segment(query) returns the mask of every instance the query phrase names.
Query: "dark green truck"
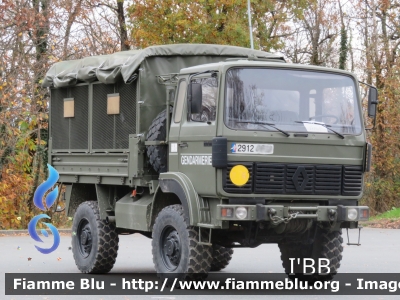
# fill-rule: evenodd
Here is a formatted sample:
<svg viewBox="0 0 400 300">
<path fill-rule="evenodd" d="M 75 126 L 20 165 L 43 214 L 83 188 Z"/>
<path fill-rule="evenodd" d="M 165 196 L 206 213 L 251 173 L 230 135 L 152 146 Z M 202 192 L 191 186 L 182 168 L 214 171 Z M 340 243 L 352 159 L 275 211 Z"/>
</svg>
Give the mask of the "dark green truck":
<svg viewBox="0 0 400 300">
<path fill-rule="evenodd" d="M 43 84 L 51 90 L 50 113 L 49 162 L 60 174 L 59 182 L 64 185 L 67 215 L 74 217 L 72 242 L 74 258 L 79 270 L 85 273 L 110 272 L 116 260 L 119 234 L 140 233 L 152 239 L 153 257 L 156 271 L 162 276 L 176 272 L 180 278 L 193 278 L 196 274 L 204 277 L 208 272 L 221 270 L 229 264 L 235 247 L 256 247 L 264 243 L 278 243 L 285 272 L 302 275 L 304 263 L 291 266 L 291 258 L 313 258 L 321 273 L 336 273 L 342 257 L 342 228 L 358 228 L 358 221 L 369 219 L 369 208 L 358 204 L 363 192 L 363 179 L 370 166 L 371 146 L 367 143 L 359 85 L 355 75 L 342 70 L 286 63 L 282 57 L 265 52 L 230 46 L 183 44 L 161 46 L 57 63 L 49 70 Z M 377 99 L 376 88 L 370 87 L 368 115 L 374 117 Z M 329 278 L 327 274 L 314 274 L 313 278 Z"/>
</svg>

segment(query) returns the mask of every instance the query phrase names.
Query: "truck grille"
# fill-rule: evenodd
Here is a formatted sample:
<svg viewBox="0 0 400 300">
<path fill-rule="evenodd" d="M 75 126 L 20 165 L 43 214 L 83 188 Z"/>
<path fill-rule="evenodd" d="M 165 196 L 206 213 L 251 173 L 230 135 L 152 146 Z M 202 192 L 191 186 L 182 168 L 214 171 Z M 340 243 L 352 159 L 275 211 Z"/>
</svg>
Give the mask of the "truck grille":
<svg viewBox="0 0 400 300">
<path fill-rule="evenodd" d="M 234 193 L 276 194 L 296 194 L 319 195 L 332 195 L 355 196 L 359 195 L 362 190 L 362 166 L 324 165 L 294 164 L 258 163 L 248 163 L 230 162 L 224 172 L 224 180 L 223 184 L 225 192 Z M 250 178 L 246 185 L 239 187 L 235 186 L 230 180 L 229 175 L 231 168 L 237 164 L 241 164 L 247 167 L 250 173 Z"/>
<path fill-rule="evenodd" d="M 229 164 L 228 171 L 225 170 L 224 179 L 224 189 L 226 192 L 233 193 L 252 193 L 253 187 L 253 183 L 252 185 L 253 179 L 253 163 L 242 163 L 240 164 L 246 166 L 249 171 L 250 175 L 248 182 L 244 185 L 240 187 L 237 186 L 232 183 L 229 176 L 230 171 L 236 164 Z"/>
<path fill-rule="evenodd" d="M 344 166 L 343 173 L 342 195 L 351 196 L 355 195 L 359 195 L 361 193 L 362 183 L 362 175 L 361 166 Z"/>
</svg>

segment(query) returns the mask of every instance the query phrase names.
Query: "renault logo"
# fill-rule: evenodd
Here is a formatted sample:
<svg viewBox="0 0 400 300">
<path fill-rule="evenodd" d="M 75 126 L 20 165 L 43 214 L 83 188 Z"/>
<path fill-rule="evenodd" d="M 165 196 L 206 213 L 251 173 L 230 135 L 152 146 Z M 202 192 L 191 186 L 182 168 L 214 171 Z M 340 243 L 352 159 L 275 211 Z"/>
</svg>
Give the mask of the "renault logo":
<svg viewBox="0 0 400 300">
<path fill-rule="evenodd" d="M 292 178 L 293 183 L 297 191 L 300 192 L 304 190 L 309 180 L 309 176 L 308 176 L 304 166 L 299 166 L 295 172 Z"/>
</svg>

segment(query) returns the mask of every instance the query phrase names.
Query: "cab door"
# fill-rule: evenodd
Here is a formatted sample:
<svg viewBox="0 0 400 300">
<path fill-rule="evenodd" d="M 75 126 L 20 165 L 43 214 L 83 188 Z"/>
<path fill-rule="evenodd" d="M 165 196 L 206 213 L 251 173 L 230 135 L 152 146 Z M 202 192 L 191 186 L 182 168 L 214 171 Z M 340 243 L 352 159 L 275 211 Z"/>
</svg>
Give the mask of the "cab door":
<svg viewBox="0 0 400 300">
<path fill-rule="evenodd" d="M 211 74 L 203 74 L 203 76 L 192 78 L 192 82 L 200 83 L 202 88 L 202 106 L 200 114 L 191 114 L 187 100 L 181 121 L 181 125 L 178 142 L 179 166 L 179 171 L 187 175 L 190 179 L 198 193 L 203 196 L 213 196 L 216 192 L 216 171 L 212 164 L 211 156 L 212 154 L 212 140 L 216 135 L 216 118 L 218 87 L 218 81 L 216 77 L 211 77 Z"/>
<path fill-rule="evenodd" d="M 181 78 L 178 84 L 178 89 L 176 94 L 176 98 L 174 107 L 174 111 L 171 120 L 170 124 L 169 139 L 169 148 L 168 171 L 175 172 L 179 171 L 179 156 L 178 149 L 179 137 L 180 133 L 182 116 L 186 116 L 185 107 L 186 107 L 185 102 L 186 98 L 187 82 L 187 78 Z"/>
</svg>

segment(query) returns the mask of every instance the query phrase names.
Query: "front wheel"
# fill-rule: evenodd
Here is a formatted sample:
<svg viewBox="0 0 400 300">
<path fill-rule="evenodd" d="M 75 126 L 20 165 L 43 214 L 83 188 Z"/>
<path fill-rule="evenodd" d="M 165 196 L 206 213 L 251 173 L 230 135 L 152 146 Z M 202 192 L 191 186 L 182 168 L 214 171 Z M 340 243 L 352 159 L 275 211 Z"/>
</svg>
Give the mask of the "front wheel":
<svg viewBox="0 0 400 300">
<path fill-rule="evenodd" d="M 279 243 L 278 245 L 280 249 L 282 262 L 285 272 L 291 278 L 298 278 L 302 280 L 310 281 L 321 280 L 319 281 L 331 280 L 338 271 L 342 257 L 343 247 L 342 248 L 343 239 L 340 231 L 328 231 L 328 230 L 318 228 L 314 242 L 311 244 L 305 244 L 298 242 L 292 242 L 288 241 Z M 315 273 L 312 275 L 304 275 L 304 259 L 309 258 L 314 260 Z M 319 258 L 327 259 L 329 262 L 328 266 L 329 270 L 325 267 L 325 260 L 322 259 L 321 268 Z M 293 262 L 293 271 L 291 268 L 291 263 L 290 258 L 296 258 Z M 312 269 L 309 268 L 305 271 L 309 273 Z M 322 273 L 317 273 L 320 267 Z M 294 275 L 290 275 L 292 270 Z"/>
<path fill-rule="evenodd" d="M 206 277 L 211 266 L 212 258 L 212 246 L 200 243 L 198 229 L 189 226 L 185 218 L 183 207 L 180 205 L 172 205 L 164 208 L 158 215 L 153 226 L 152 241 L 152 252 L 154 265 L 159 277 L 164 278 L 174 273 L 178 279 L 202 279 Z M 202 233 L 202 240 L 208 241 L 208 236 L 206 232 Z"/>
<path fill-rule="evenodd" d="M 214 244 L 213 245 L 213 260 L 211 266 L 211 271 L 219 271 L 227 267 L 230 262 L 232 258 L 233 252 L 234 252 L 232 248 L 229 248 Z"/>
<path fill-rule="evenodd" d="M 83 273 L 107 273 L 112 269 L 115 263 L 117 255 L 119 238 L 116 229 L 115 224 L 108 224 L 103 220 L 101 220 L 97 201 L 86 201 L 79 205 L 75 214 L 72 227 L 72 251 L 75 262 L 79 270 Z"/>
</svg>

